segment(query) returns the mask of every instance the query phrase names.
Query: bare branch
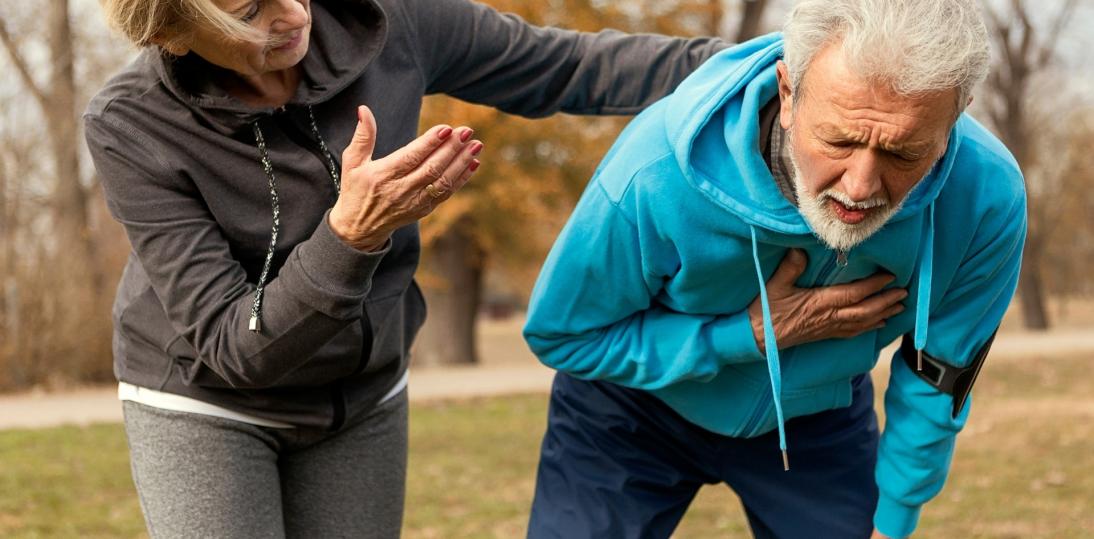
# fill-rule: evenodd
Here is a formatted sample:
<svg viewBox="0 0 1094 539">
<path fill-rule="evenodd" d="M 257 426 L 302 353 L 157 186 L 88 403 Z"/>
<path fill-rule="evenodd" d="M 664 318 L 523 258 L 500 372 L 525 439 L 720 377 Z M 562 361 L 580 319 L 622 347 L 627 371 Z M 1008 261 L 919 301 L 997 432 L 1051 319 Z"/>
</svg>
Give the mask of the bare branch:
<svg viewBox="0 0 1094 539">
<path fill-rule="evenodd" d="M 1066 0 L 1065 4 L 1062 6 L 1049 30 L 1045 41 L 1042 45 L 1040 50 L 1039 59 L 1039 64 L 1046 64 L 1051 60 L 1053 53 L 1056 49 L 1059 38 L 1065 27 L 1070 21 L 1077 5 L 1077 0 Z"/>
<path fill-rule="evenodd" d="M 998 15 L 992 7 L 985 3 L 982 10 L 989 20 L 989 25 L 993 31 L 997 33 L 1006 26 L 1001 20 Z"/>
<path fill-rule="evenodd" d="M 1021 0 L 1014 0 L 1013 2 L 1015 13 L 1019 20 L 1022 32 L 1021 40 L 1018 46 L 1017 55 L 1021 60 L 1023 65 L 1028 65 L 1029 55 L 1033 43 L 1035 32 L 1034 27 Z"/>
<path fill-rule="evenodd" d="M 31 74 L 28 64 L 22 56 L 14 39 L 8 31 L 2 19 L 0 19 L 0 41 L 4 46 L 8 53 L 9 57 L 19 73 L 26 87 L 39 103 L 45 112 L 49 110 L 49 97 L 34 80 Z"/>
</svg>

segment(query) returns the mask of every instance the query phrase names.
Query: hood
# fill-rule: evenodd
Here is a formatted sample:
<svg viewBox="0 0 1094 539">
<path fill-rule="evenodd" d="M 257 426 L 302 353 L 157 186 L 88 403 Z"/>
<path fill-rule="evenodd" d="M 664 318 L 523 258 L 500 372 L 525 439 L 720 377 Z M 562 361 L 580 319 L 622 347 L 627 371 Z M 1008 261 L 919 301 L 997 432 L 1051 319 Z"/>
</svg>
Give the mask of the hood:
<svg viewBox="0 0 1094 539">
<path fill-rule="evenodd" d="M 780 192 L 761 154 L 759 116 L 764 106 L 777 97 L 776 61 L 782 58 L 783 46 L 781 34 L 775 33 L 760 37 L 723 51 L 709 60 L 680 85 L 667 102 L 665 116 L 666 133 L 679 167 L 688 183 L 707 197 L 748 224 L 784 234 L 810 234 L 811 230 L 799 212 Z M 950 172 L 960 139 L 960 125 L 955 125 L 950 135 L 947 152 L 926 177 L 908 194 L 901 210 L 893 219 L 901 220 L 921 213 L 938 197 Z"/>
<path fill-rule="evenodd" d="M 766 286 L 765 272 L 758 253 L 758 228 L 789 235 L 813 234 L 811 229 L 796 207 L 783 197 L 761 154 L 760 125 L 761 109 L 778 95 L 776 64 L 782 55 L 783 44 L 780 33 L 760 37 L 726 50 L 711 58 L 679 86 L 666 104 L 664 113 L 666 134 L 679 168 L 689 185 L 747 224 L 762 309 L 765 353 L 784 467 L 789 470 L 785 422 L 781 396 L 782 382 L 779 346 L 775 337 Z M 923 180 L 908 194 L 894 221 L 924 214 L 924 224 L 919 239 L 914 347 L 921 356 L 926 343 L 933 268 L 934 240 L 934 201 L 941 191 L 953 165 L 961 138 L 959 121 L 951 131 L 946 153 Z"/>
<path fill-rule="evenodd" d="M 384 46 L 388 31 L 388 18 L 379 5 L 372 0 L 313 0 L 311 4 L 312 20 L 309 49 L 300 64 L 304 75 L 290 105 L 312 105 L 326 101 L 358 79 Z M 221 68 L 212 65 L 193 53 L 178 57 L 163 53 L 155 46 L 141 53 L 147 55 L 167 90 L 201 119 L 219 132 L 232 134 L 243 128 L 250 129 L 250 125 L 257 117 L 274 113 L 273 108 L 249 106 L 230 96 L 213 82 L 210 75 Z"/>
</svg>

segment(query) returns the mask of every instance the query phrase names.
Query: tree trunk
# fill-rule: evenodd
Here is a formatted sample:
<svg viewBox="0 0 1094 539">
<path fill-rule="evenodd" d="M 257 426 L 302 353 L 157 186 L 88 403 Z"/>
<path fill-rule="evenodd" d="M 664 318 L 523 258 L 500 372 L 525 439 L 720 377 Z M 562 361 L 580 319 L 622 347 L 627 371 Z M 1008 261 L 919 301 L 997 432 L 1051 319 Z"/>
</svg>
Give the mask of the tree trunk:
<svg viewBox="0 0 1094 539">
<path fill-rule="evenodd" d="M 11 247 L 14 243 L 14 227 L 10 220 L 8 199 L 9 187 L 7 179 L 6 167 L 3 150 L 0 150 L 0 341 L 10 341 L 6 331 L 9 325 L 9 318 L 14 311 L 14 307 L 9 302 L 8 296 L 14 291 L 14 267 Z M 0 361 L 4 356 L 5 347 L 0 345 Z M 11 288 L 12 292 L 9 292 L 8 280 L 12 280 Z"/>
<path fill-rule="evenodd" d="M 424 265 L 442 281 L 439 286 L 429 286 L 424 289 L 429 315 L 420 333 L 413 357 L 415 365 L 460 364 L 474 364 L 478 362 L 475 332 L 477 313 L 481 298 L 485 253 L 474 240 L 469 227 L 469 222 L 465 220 L 456 224 L 425 249 Z"/>
<path fill-rule="evenodd" d="M 1041 33 L 1042 39 L 1036 39 L 1037 30 L 1029 16 L 1032 8 L 1020 1 L 1011 2 L 1011 13 L 1006 17 L 1001 17 L 989 6 L 985 11 L 995 41 L 1002 53 L 1000 59 L 988 81 L 997 101 L 988 111 L 1002 141 L 1012 153 L 1029 182 L 1035 175 L 1037 157 L 1030 140 L 1037 136 L 1029 120 L 1028 102 L 1030 81 L 1037 72 L 1043 72 L 1051 62 L 1060 31 L 1070 18 L 1075 5 L 1074 0 L 1067 0 L 1054 17 L 1055 22 Z M 1045 330 L 1049 327 L 1041 269 L 1043 254 L 1042 246 L 1043 216 L 1048 200 L 1034 195 L 1035 190 L 1027 188 L 1028 227 L 1018 290 L 1025 328 L 1033 330 Z"/>
<path fill-rule="evenodd" d="M 760 34 L 763 16 L 767 4 L 767 0 L 743 0 L 743 7 L 742 14 L 735 39 L 738 43 L 746 41 Z"/>
<path fill-rule="evenodd" d="M 42 111 L 47 120 L 49 138 L 55 164 L 56 180 L 53 201 L 61 248 L 72 256 L 80 258 L 72 262 L 88 272 L 91 296 L 96 298 L 103 288 L 100 264 L 95 263 L 95 248 L 89 225 L 87 193 L 81 182 L 79 156 L 80 142 L 76 117 L 77 112 L 73 38 L 69 18 L 69 0 L 52 0 L 50 14 L 50 46 L 53 71 L 49 90 L 50 106 Z"/>
<path fill-rule="evenodd" d="M 709 14 L 708 25 L 706 31 L 707 35 L 712 36 L 721 36 L 722 26 L 722 22 L 724 18 L 724 0 L 708 0 L 708 8 Z"/>
<path fill-rule="evenodd" d="M 1024 262 L 1020 272 L 1018 291 L 1022 312 L 1024 325 L 1027 329 L 1040 331 L 1049 329 L 1050 323 L 1045 305 L 1045 299 L 1040 268 L 1041 254 L 1041 247 L 1034 237 L 1029 236 L 1023 254 Z"/>
</svg>

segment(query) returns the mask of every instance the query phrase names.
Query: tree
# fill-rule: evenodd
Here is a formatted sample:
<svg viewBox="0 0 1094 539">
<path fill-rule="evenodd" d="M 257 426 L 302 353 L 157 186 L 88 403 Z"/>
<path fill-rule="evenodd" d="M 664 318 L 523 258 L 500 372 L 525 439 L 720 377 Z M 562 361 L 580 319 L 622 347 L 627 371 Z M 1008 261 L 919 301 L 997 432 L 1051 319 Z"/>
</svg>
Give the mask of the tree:
<svg viewBox="0 0 1094 539">
<path fill-rule="evenodd" d="M 618 120 L 595 120 L 563 117 L 534 121 L 507 115 L 491 108 L 477 106 L 445 97 L 428 97 L 423 112 L 423 124 L 445 123 L 470 125 L 476 129 L 476 137 L 488 142 L 488 159 L 469 185 L 422 224 L 423 268 L 419 275 L 429 305 L 429 315 L 413 354 L 417 364 L 474 363 L 478 357 L 474 339 L 474 330 L 484 292 L 486 265 L 508 266 L 512 277 L 524 272 L 523 279 L 530 284 L 529 262 L 541 260 L 567 212 L 582 189 L 596 163 L 623 124 Z M 495 7 L 543 24 L 557 24 L 580 29 L 596 29 L 626 17 L 608 7 L 601 11 L 584 0 L 577 0 L 558 5 L 548 3 L 494 2 Z"/>
<path fill-rule="evenodd" d="M 1089 270 L 1094 258 L 1094 231 L 1091 227 L 1090 215 L 1094 215 L 1094 154 L 1090 150 L 1094 145 L 1094 104 L 1076 110 L 1071 100 L 1058 100 L 1072 103 L 1067 109 L 1047 117 L 1050 121 L 1039 122 L 1035 143 L 1036 151 L 1041 154 L 1051 152 L 1053 159 L 1040 159 L 1039 191 L 1052 194 L 1041 198 L 1044 202 L 1052 210 L 1043 212 L 1042 238 L 1045 246 L 1043 254 L 1046 291 L 1059 300 L 1058 318 L 1063 316 L 1067 298 L 1094 293 L 1094 277 Z M 1061 122 L 1056 119 L 1066 114 L 1068 121 Z"/>
<path fill-rule="evenodd" d="M 445 122 L 471 125 L 488 145 L 486 162 L 469 185 L 422 224 L 423 258 L 420 276 L 430 313 L 414 351 L 415 364 L 474 363 L 477 359 L 473 332 L 484 293 L 483 278 L 488 267 L 501 268 L 520 295 L 526 294 L 549 247 L 599 161 L 626 121 L 622 119 L 593 119 L 561 116 L 545 120 L 530 121 L 443 97 L 428 98 L 423 111 L 423 125 Z M 635 32 L 654 32 L 673 35 L 717 34 L 723 26 L 723 0 L 699 0 L 603 2 L 592 0 L 565 0 L 558 2 L 522 2 L 515 0 L 493 0 L 488 2 L 501 11 L 513 12 L 534 23 L 591 31 L 612 27 Z M 743 7 L 739 36 L 758 34 L 766 0 L 749 0 Z"/>
<path fill-rule="evenodd" d="M 1042 267 L 1045 249 L 1045 228 L 1051 213 L 1047 198 L 1054 194 L 1037 188 L 1038 160 L 1031 141 L 1034 136 L 1031 108 L 1031 85 L 1037 76 L 1053 65 L 1060 36 L 1075 10 L 1077 0 L 1065 0 L 1051 16 L 1049 25 L 1041 31 L 1031 20 L 1032 7 L 1023 0 L 1010 0 L 1002 16 L 989 4 L 985 9 L 992 37 L 999 51 L 999 60 L 988 80 L 989 95 L 987 106 L 988 115 L 1000 138 L 1015 156 L 1027 179 L 1029 226 L 1018 290 L 1025 326 L 1030 329 L 1043 330 L 1049 327 Z"/>
<path fill-rule="evenodd" d="M 48 135 L 55 176 L 53 199 L 53 208 L 59 227 L 58 236 L 67 248 L 82 258 L 83 266 L 95 272 L 89 284 L 97 291 L 103 286 L 97 265 L 89 263 L 95 255 L 88 228 L 88 193 L 81 180 L 79 151 L 81 146 L 77 124 L 75 61 L 74 41 L 69 20 L 69 0 L 50 0 L 46 11 L 47 19 L 50 75 L 44 83 L 39 83 L 33 75 L 33 70 L 15 39 L 0 20 L 0 39 L 25 88 L 33 97 L 40 108 Z"/>
<path fill-rule="evenodd" d="M 742 42 L 757 36 L 761 34 L 763 16 L 767 5 L 767 0 L 744 0 L 742 8 L 743 12 L 741 16 L 736 34 L 736 42 Z"/>
<path fill-rule="evenodd" d="M 15 76 L 0 89 L 19 88 L 18 92 L 0 92 L 0 108 L 5 120 L 0 135 L 0 308 L 0 385 L 9 387 L 87 379 L 104 379 L 110 376 L 110 315 L 106 280 L 120 269 L 116 260 L 104 260 L 102 244 L 124 242 L 117 227 L 102 226 L 91 206 L 98 190 L 82 161 L 84 146 L 78 118 L 90 91 L 94 91 L 124 56 L 118 44 L 108 39 L 99 18 L 82 16 L 80 9 L 99 9 L 93 3 L 50 0 L 42 7 L 19 3 L 3 5 L 0 23 L 0 65 Z M 74 19 L 89 21 L 76 27 L 69 22 Z"/>
</svg>

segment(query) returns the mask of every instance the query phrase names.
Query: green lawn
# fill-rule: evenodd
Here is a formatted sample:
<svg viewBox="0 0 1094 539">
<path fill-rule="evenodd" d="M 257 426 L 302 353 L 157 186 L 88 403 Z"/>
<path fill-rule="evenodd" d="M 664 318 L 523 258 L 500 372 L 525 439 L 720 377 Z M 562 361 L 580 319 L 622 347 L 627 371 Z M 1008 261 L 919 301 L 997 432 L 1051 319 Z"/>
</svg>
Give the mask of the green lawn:
<svg viewBox="0 0 1094 539">
<path fill-rule="evenodd" d="M 925 509 L 918 538 L 1094 538 L 1094 450 L 1094 381 L 1089 376 L 1089 359 L 1073 357 L 1058 359 L 1031 358 L 1025 361 L 1002 361 L 990 364 L 978 389 L 977 402 L 968 429 L 961 435 L 950 481 L 940 497 Z M 522 537 L 533 485 L 535 464 L 546 411 L 543 395 L 412 406 L 410 467 L 405 533 L 409 538 Z M 143 525 L 129 476 L 124 435 L 119 425 L 0 432 L 0 537 L 143 537 Z M 678 537 L 748 537 L 736 497 L 724 487 L 705 487 L 679 529 Z"/>
</svg>

